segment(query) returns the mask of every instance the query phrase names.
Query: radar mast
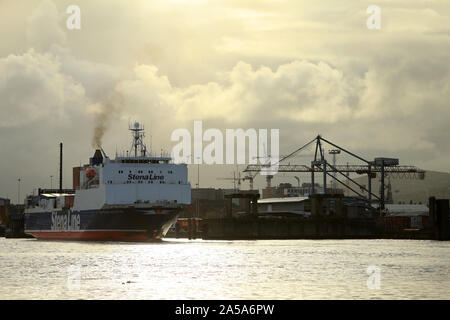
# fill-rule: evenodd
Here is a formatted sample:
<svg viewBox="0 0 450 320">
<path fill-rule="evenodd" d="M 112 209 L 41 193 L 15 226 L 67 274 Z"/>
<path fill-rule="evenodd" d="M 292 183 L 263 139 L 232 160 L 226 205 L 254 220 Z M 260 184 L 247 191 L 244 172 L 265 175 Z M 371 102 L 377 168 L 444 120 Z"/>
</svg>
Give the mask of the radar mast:
<svg viewBox="0 0 450 320">
<path fill-rule="evenodd" d="M 138 149 L 140 152 L 140 156 L 145 158 L 147 150 L 143 140 L 145 136 L 144 129 L 139 122 L 136 121 L 133 125 L 134 126 L 129 126 L 129 130 L 132 131 L 132 138 L 133 136 L 132 145 L 132 149 L 134 149 L 135 156 L 137 159 L 138 155 Z"/>
</svg>

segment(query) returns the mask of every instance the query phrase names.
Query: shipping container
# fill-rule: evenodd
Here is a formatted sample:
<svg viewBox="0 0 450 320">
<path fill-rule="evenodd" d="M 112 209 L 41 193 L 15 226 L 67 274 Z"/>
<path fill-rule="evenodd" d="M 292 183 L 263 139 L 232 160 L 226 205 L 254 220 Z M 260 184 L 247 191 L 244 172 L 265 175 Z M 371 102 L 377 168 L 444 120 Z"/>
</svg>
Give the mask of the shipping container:
<svg viewBox="0 0 450 320">
<path fill-rule="evenodd" d="M 400 231 L 404 229 L 407 229 L 411 227 L 411 221 L 410 217 L 396 216 L 385 216 L 387 217 L 383 217 L 384 223 L 384 227 L 385 231 L 390 232 L 396 232 Z"/>
<path fill-rule="evenodd" d="M 431 227 L 430 222 L 430 217 L 428 216 L 421 216 L 422 220 L 422 225 L 424 229 L 427 229 Z"/>
</svg>

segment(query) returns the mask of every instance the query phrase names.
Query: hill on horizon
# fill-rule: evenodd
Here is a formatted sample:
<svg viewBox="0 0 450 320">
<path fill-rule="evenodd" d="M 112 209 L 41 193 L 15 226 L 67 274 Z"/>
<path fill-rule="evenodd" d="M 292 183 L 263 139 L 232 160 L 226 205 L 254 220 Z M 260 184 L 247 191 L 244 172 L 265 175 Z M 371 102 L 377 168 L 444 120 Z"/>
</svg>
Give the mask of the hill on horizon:
<svg viewBox="0 0 450 320">
<path fill-rule="evenodd" d="M 450 173 L 446 172 L 432 171 L 426 171 L 424 180 L 392 176 L 390 179 L 388 175 L 385 179 L 385 185 L 387 186 L 390 180 L 392 188 L 393 203 L 398 204 L 399 202 L 406 203 L 423 203 L 427 204 L 429 197 L 433 196 L 439 199 L 450 199 Z M 380 183 L 380 176 L 378 173 L 376 178 L 372 180 L 372 189 L 375 194 L 379 195 Z M 361 176 L 353 180 L 367 187 L 367 176 Z M 354 195 L 354 193 L 350 191 L 350 195 Z M 358 187 L 353 184 L 352 188 Z"/>
</svg>

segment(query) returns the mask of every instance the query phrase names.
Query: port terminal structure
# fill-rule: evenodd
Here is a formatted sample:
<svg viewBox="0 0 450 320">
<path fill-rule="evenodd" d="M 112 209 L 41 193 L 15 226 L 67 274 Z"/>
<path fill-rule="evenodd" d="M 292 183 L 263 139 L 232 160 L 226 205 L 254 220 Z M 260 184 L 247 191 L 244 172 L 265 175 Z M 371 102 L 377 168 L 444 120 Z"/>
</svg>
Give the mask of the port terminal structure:
<svg viewBox="0 0 450 320">
<path fill-rule="evenodd" d="M 266 170 L 269 174 L 265 175 L 268 182 L 273 177 L 270 173 L 275 164 L 277 167 L 277 172 L 296 172 L 311 173 L 311 194 L 316 194 L 315 185 L 316 173 L 322 174 L 323 180 L 323 190 L 326 190 L 327 182 L 327 177 L 338 183 L 356 194 L 367 201 L 371 206 L 373 202 L 378 203 L 380 211 L 385 209 L 385 179 L 387 176 L 413 179 L 425 179 L 425 171 L 413 166 L 399 166 L 399 159 L 394 158 L 378 157 L 371 161 L 364 158 L 318 135 L 318 136 L 306 144 L 280 159 L 277 163 L 249 165 L 242 171 L 254 176 Z M 350 156 L 351 158 L 359 160 L 363 164 L 354 164 L 338 165 L 329 163 L 326 159 L 323 144 L 330 145 L 337 150 Z M 298 153 L 315 144 L 314 158 L 309 165 L 301 164 L 283 164 L 289 159 Z M 367 188 L 348 176 L 351 173 L 366 174 L 368 179 Z M 371 186 L 371 180 L 375 178 L 378 173 L 380 176 L 381 185 L 379 194 L 374 193 Z M 342 177 L 359 187 L 360 191 L 338 178 Z M 367 197 L 360 192 L 367 193 Z"/>
</svg>

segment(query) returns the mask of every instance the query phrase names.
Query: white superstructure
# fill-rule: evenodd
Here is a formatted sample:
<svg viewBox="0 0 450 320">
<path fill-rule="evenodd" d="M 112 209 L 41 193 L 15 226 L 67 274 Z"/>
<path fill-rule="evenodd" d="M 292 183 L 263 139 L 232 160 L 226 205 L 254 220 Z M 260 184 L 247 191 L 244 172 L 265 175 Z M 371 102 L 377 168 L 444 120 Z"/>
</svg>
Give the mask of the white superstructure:
<svg viewBox="0 0 450 320">
<path fill-rule="evenodd" d="M 137 121 L 130 130 L 133 134 L 132 150 L 128 151 L 129 156 L 117 156 L 114 160 L 107 157 L 103 150 L 97 150 L 89 165 L 79 168 L 79 185 L 76 189 L 73 210 L 76 211 L 100 209 L 106 207 L 132 206 L 137 207 L 170 206 L 176 206 L 184 204 L 190 204 L 191 198 L 191 187 L 188 181 L 187 164 L 174 164 L 170 157 L 147 155 L 147 150 L 143 140 L 143 129 Z"/>
</svg>

